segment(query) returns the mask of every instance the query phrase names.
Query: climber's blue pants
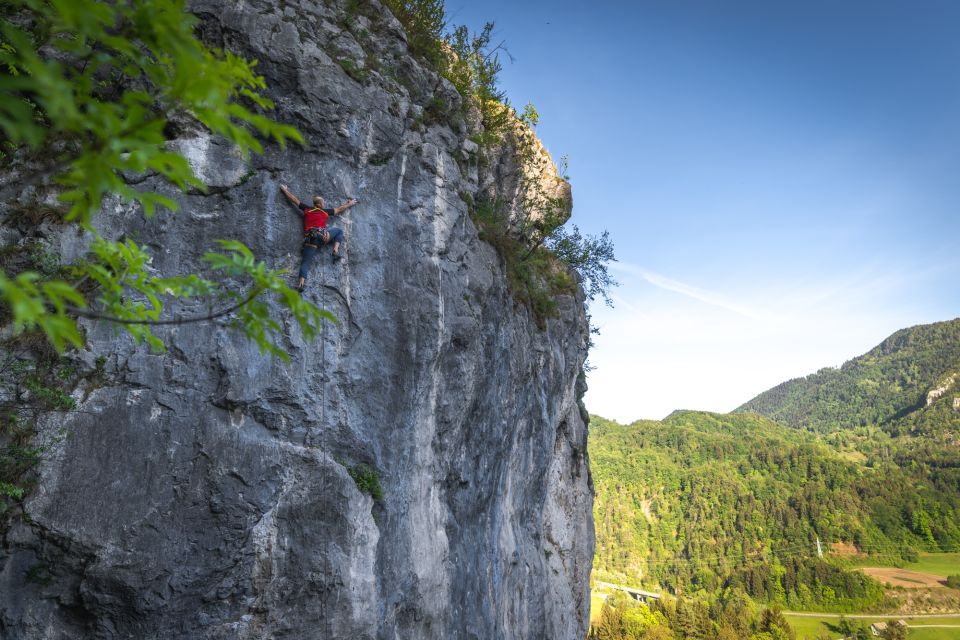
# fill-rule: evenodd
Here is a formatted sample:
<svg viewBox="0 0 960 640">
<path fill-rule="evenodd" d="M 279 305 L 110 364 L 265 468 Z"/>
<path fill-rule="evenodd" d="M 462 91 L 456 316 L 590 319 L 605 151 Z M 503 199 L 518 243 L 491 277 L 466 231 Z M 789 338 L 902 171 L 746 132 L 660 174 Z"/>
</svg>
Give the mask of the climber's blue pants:
<svg viewBox="0 0 960 640">
<path fill-rule="evenodd" d="M 324 245 L 318 243 L 321 241 L 315 237 L 311 237 L 303 246 L 299 276 L 306 279 L 315 258 L 321 251 Z M 344 235 L 342 230 L 336 227 L 328 228 L 329 238 L 327 244 L 334 243 L 343 242 Z M 309 241 L 314 239 L 316 243 Z"/>
</svg>

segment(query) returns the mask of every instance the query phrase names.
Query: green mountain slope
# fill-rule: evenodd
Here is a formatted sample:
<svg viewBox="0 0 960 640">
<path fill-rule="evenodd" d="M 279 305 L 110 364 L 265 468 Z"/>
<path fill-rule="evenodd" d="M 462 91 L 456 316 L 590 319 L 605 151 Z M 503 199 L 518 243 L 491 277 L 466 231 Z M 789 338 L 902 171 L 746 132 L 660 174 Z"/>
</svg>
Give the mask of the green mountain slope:
<svg viewBox="0 0 960 640">
<path fill-rule="evenodd" d="M 910 549 L 953 549 L 960 546 L 960 489 L 954 457 L 947 456 L 945 468 L 932 469 L 912 458 L 903 469 L 897 461 L 904 447 L 883 432 L 866 430 L 853 443 L 782 426 L 762 416 L 747 413 L 722 415 L 699 412 L 676 412 L 662 422 L 642 421 L 627 426 L 593 417 L 590 436 L 591 467 L 596 488 L 595 515 L 597 546 L 594 567 L 598 579 L 686 593 L 714 594 L 739 586 L 755 599 L 792 607 L 850 610 L 879 605 L 883 596 L 879 585 L 830 561 L 816 558 L 816 541 L 852 543 L 867 549 L 911 553 Z"/>
<path fill-rule="evenodd" d="M 953 406 L 960 395 L 960 318 L 950 321 L 913 327 L 896 332 L 868 353 L 847 362 L 838 369 L 828 368 L 806 377 L 788 381 L 761 394 L 738 408 L 735 412 L 756 412 L 790 426 L 823 432 L 873 425 L 878 425 L 893 435 L 904 433 L 933 435 L 960 434 L 960 409 Z"/>
</svg>

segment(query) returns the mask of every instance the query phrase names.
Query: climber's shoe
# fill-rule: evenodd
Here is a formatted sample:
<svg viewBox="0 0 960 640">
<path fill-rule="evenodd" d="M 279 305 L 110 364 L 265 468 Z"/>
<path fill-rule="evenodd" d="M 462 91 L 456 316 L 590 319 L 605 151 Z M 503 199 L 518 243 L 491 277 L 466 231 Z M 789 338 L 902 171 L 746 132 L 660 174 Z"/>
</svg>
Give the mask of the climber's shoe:
<svg viewBox="0 0 960 640">
<path fill-rule="evenodd" d="M 333 256 L 333 261 L 336 262 L 342 259 L 343 256 L 336 252 L 332 254 Z"/>
</svg>

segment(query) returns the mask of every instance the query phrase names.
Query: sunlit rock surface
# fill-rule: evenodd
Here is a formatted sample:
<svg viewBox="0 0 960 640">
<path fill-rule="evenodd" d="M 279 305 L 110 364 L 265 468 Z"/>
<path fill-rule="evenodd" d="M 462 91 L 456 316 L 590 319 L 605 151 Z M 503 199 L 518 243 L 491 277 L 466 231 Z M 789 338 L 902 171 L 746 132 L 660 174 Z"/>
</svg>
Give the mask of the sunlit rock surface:
<svg viewBox="0 0 960 640">
<path fill-rule="evenodd" d="M 334 223 L 347 233 L 342 263 L 324 254 L 315 266 L 304 295 L 339 318 L 313 343 L 279 311 L 291 362 L 272 360 L 223 324 L 187 325 L 160 331 L 170 350 L 154 355 L 108 325 L 86 324 L 90 350 L 72 356 L 88 364 L 106 354 L 106 384 L 79 395 L 77 411 L 45 417 L 37 439 L 45 446 L 39 488 L 25 504 L 31 518 L 13 525 L 0 547 L 0 637 L 13 639 L 138 638 L 248 639 L 467 638 L 583 638 L 587 628 L 589 571 L 593 553 L 592 492 L 586 457 L 586 429 L 578 404 L 588 334 L 582 299 L 561 299 L 559 316 L 540 331 L 527 309 L 514 305 L 497 252 L 479 239 L 460 195 L 491 184 L 458 122 L 423 125 L 423 105 L 436 95 L 455 107 L 456 91 L 409 58 L 400 24 L 376 3 L 352 17 L 334 2 L 193 2 L 205 41 L 258 59 L 278 108 L 273 117 L 298 126 L 308 143 L 245 160 L 227 144 L 186 128 L 173 143 L 211 188 L 207 194 L 181 194 L 150 177 L 140 184 L 176 197 L 182 210 L 148 219 L 121 203 L 110 203 L 96 223 L 109 237 L 130 237 L 152 249 L 155 268 L 169 273 L 191 269 L 218 238 L 239 238 L 272 267 L 297 271 L 301 234 L 300 217 L 277 190 L 285 182 L 302 200 L 321 193 L 331 206 L 355 196 L 362 202 Z M 360 491 L 346 469 L 362 463 L 377 471 L 384 495 L 379 503 Z M 66 261 L 82 253 L 84 239 L 51 229 L 46 240 Z M 352 60 L 363 82 L 349 76 L 340 60 Z"/>
</svg>

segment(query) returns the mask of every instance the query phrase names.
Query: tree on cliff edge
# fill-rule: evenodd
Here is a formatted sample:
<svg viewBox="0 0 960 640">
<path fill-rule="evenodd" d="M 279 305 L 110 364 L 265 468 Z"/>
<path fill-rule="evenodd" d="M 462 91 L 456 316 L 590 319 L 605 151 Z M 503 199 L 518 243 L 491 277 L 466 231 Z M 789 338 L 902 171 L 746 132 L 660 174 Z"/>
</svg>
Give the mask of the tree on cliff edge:
<svg viewBox="0 0 960 640">
<path fill-rule="evenodd" d="M 609 264 L 615 261 L 613 241 L 605 230 L 600 236 L 585 235 L 575 224 L 570 231 L 565 225 L 570 216 L 571 201 L 543 188 L 542 173 L 525 169 L 537 154 L 534 131 L 540 116 L 530 102 L 519 115 L 511 106 L 504 91 L 497 86 L 500 70 L 499 53 L 506 53 L 503 42 L 493 42 L 494 23 L 488 21 L 480 32 L 474 33 L 462 25 L 448 30 L 443 0 L 387 0 L 387 5 L 404 27 L 411 53 L 423 59 L 454 85 L 463 100 L 463 109 L 479 115 L 479 129 L 471 137 L 483 150 L 499 147 L 508 139 L 515 150 L 524 193 L 522 207 L 527 216 L 516 237 L 510 237 L 511 215 L 502 203 L 483 194 L 466 198 L 472 218 L 479 228 L 481 237 L 495 247 L 505 262 L 508 283 L 516 299 L 530 306 L 539 325 L 543 326 L 544 319 L 556 313 L 555 296 L 572 293 L 579 283 L 590 302 L 600 296 L 608 306 L 613 306 L 608 291 L 618 284 L 609 273 Z M 565 158 L 561 163 L 564 170 L 555 169 L 557 182 L 568 182 Z M 576 271 L 577 281 L 567 276 Z"/>
</svg>

